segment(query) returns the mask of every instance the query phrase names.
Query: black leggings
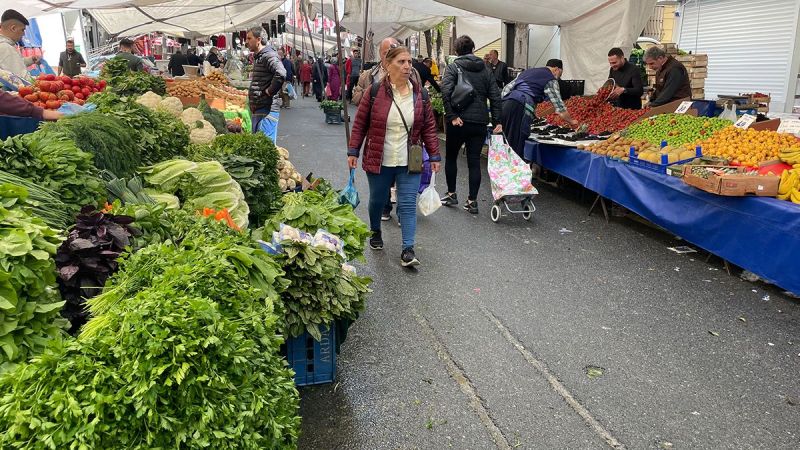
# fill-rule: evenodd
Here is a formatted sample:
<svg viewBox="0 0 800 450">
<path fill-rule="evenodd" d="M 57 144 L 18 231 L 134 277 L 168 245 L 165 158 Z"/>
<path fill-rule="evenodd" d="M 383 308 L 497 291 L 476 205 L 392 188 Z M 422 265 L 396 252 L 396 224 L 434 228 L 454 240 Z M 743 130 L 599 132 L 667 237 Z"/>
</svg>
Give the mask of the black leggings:
<svg viewBox="0 0 800 450">
<path fill-rule="evenodd" d="M 469 123 L 465 122 L 463 126 L 458 127 L 448 123 L 446 127 L 446 159 L 445 170 L 448 192 L 455 193 L 458 167 L 457 160 L 461 146 L 465 144 L 466 148 L 469 174 L 469 200 L 476 200 L 481 181 L 481 168 L 480 161 L 482 148 L 487 136 L 487 128 L 485 124 Z"/>
</svg>

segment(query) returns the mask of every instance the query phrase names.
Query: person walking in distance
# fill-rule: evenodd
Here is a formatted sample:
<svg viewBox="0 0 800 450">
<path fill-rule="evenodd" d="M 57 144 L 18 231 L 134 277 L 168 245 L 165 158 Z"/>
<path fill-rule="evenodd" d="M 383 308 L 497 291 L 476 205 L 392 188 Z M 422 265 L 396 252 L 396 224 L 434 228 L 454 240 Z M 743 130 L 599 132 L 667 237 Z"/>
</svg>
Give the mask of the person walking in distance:
<svg viewBox="0 0 800 450">
<path fill-rule="evenodd" d="M 348 148 L 348 166 L 356 169 L 359 156 L 362 156 L 362 165 L 367 174 L 369 186 L 369 216 L 372 235 L 368 243 L 373 250 L 382 250 L 384 245 L 381 230 L 381 212 L 389 196 L 390 185 L 395 182 L 397 186 L 397 202 L 402 228 L 401 265 L 406 268 L 421 264 L 414 250 L 415 240 L 417 199 L 421 174 L 409 171 L 409 153 L 415 150 L 411 147 L 424 143 L 427 149 L 433 172 L 438 172 L 440 163 L 439 144 L 432 108 L 427 93 L 420 85 L 411 79 L 411 55 L 407 48 L 398 45 L 387 52 L 384 63 L 387 74 L 364 93 L 358 107 Z M 367 142 L 362 155 L 362 145 Z"/>
<path fill-rule="evenodd" d="M 348 82 L 347 93 L 346 97 L 348 101 L 352 100 L 353 90 L 359 79 L 363 65 L 363 62 L 360 56 L 360 51 L 357 49 L 353 49 L 353 55 L 347 61 L 346 66 L 347 80 Z"/>
</svg>

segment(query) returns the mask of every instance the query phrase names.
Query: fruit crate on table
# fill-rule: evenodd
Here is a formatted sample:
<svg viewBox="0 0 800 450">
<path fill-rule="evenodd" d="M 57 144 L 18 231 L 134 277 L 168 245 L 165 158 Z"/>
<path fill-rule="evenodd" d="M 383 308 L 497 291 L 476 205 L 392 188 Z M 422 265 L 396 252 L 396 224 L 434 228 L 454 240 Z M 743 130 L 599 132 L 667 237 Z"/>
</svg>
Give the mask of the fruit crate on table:
<svg viewBox="0 0 800 450">
<path fill-rule="evenodd" d="M 633 149 L 630 151 L 629 160 L 629 164 L 651 171 L 664 174 L 669 174 L 667 169 L 671 166 L 687 164 L 702 156 L 702 152 L 698 147 L 695 157 L 668 163 L 668 155 L 661 155 L 661 163 L 659 164 L 637 158 Z"/>
<path fill-rule="evenodd" d="M 342 326 L 335 322 L 327 327 L 319 327 L 322 334 L 320 341 L 318 341 L 306 331 L 300 336 L 292 338 L 287 338 L 284 345 L 286 357 L 289 365 L 295 372 L 295 385 L 302 386 L 329 383 L 334 381 L 336 377 L 337 350 L 337 326 Z"/>
</svg>

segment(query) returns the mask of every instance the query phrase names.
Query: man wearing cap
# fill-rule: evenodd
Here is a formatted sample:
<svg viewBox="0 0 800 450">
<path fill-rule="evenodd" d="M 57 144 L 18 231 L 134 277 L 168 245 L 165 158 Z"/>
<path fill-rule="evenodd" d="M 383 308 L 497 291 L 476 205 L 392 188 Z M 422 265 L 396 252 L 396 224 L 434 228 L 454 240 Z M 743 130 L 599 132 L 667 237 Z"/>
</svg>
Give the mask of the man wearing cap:
<svg viewBox="0 0 800 450">
<path fill-rule="evenodd" d="M 512 88 L 503 99 L 502 114 L 502 126 L 511 147 L 519 156 L 523 158 L 525 142 L 530 134 L 530 126 L 535 115 L 535 105 L 548 99 L 562 119 L 573 127 L 577 127 L 578 123 L 570 116 L 561 97 L 558 80 L 563 73 L 563 64 L 561 60 L 551 58 L 545 67 L 527 69 L 518 76 Z"/>
<path fill-rule="evenodd" d="M 66 42 L 66 50 L 60 54 L 58 71 L 58 75 L 64 74 L 70 78 L 81 74 L 81 68 L 86 67 L 86 63 L 81 53 L 76 51 L 73 38 L 68 38 Z"/>
<path fill-rule="evenodd" d="M 22 57 L 17 49 L 17 44 L 22 37 L 29 22 L 23 15 L 13 9 L 9 9 L 4 12 L 0 18 L 0 68 L 9 71 L 22 78 L 30 81 L 30 76 L 26 68 L 31 65 L 39 62 L 40 58 L 36 56 L 25 58 Z"/>
<path fill-rule="evenodd" d="M 133 41 L 127 38 L 125 38 L 120 41 L 119 46 L 119 51 L 115 57 L 125 58 L 128 62 L 128 66 L 130 70 L 135 72 L 144 70 L 144 66 L 142 60 L 137 56 L 132 53 L 133 49 Z"/>
</svg>

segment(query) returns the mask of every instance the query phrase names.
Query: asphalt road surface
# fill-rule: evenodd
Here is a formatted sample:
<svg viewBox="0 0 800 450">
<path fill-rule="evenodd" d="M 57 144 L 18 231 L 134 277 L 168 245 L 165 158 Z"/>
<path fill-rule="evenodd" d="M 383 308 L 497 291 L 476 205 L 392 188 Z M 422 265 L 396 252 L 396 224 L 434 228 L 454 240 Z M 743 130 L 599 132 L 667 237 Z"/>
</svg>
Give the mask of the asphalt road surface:
<svg viewBox="0 0 800 450">
<path fill-rule="evenodd" d="M 739 449 L 800 448 L 800 304 L 777 287 L 742 280 L 735 269 L 730 276 L 720 260 L 702 253 L 676 254 L 666 248 L 687 243 L 629 218 L 612 218 L 608 224 L 601 215 L 586 216 L 591 199 L 574 188 L 540 184 L 533 220 L 526 222 L 520 216 L 504 217 L 496 224 L 490 221 L 491 194 L 485 169 L 477 217 L 457 208 L 442 208 L 431 216 L 418 218 L 416 253 L 423 263 L 415 272 L 399 267 L 400 231 L 395 220 L 383 223 L 385 251 L 367 251 L 367 263 L 358 270 L 375 278 L 365 314 L 353 326 L 339 358 L 337 380 L 331 384 L 301 388 L 303 423 L 301 449 L 457 449 L 734 448 Z M 300 173 L 322 176 L 341 189 L 347 181 L 344 125 L 327 125 L 315 99 L 299 99 L 281 113 L 278 144 L 287 148 Z M 363 202 L 356 212 L 367 221 L 368 187 L 361 168 L 355 180 Z M 466 192 L 466 158 L 460 158 L 458 193 L 464 200 Z M 787 261 L 787 270 L 799 270 L 795 261 Z M 445 191 L 442 175 L 438 191 Z"/>
</svg>

